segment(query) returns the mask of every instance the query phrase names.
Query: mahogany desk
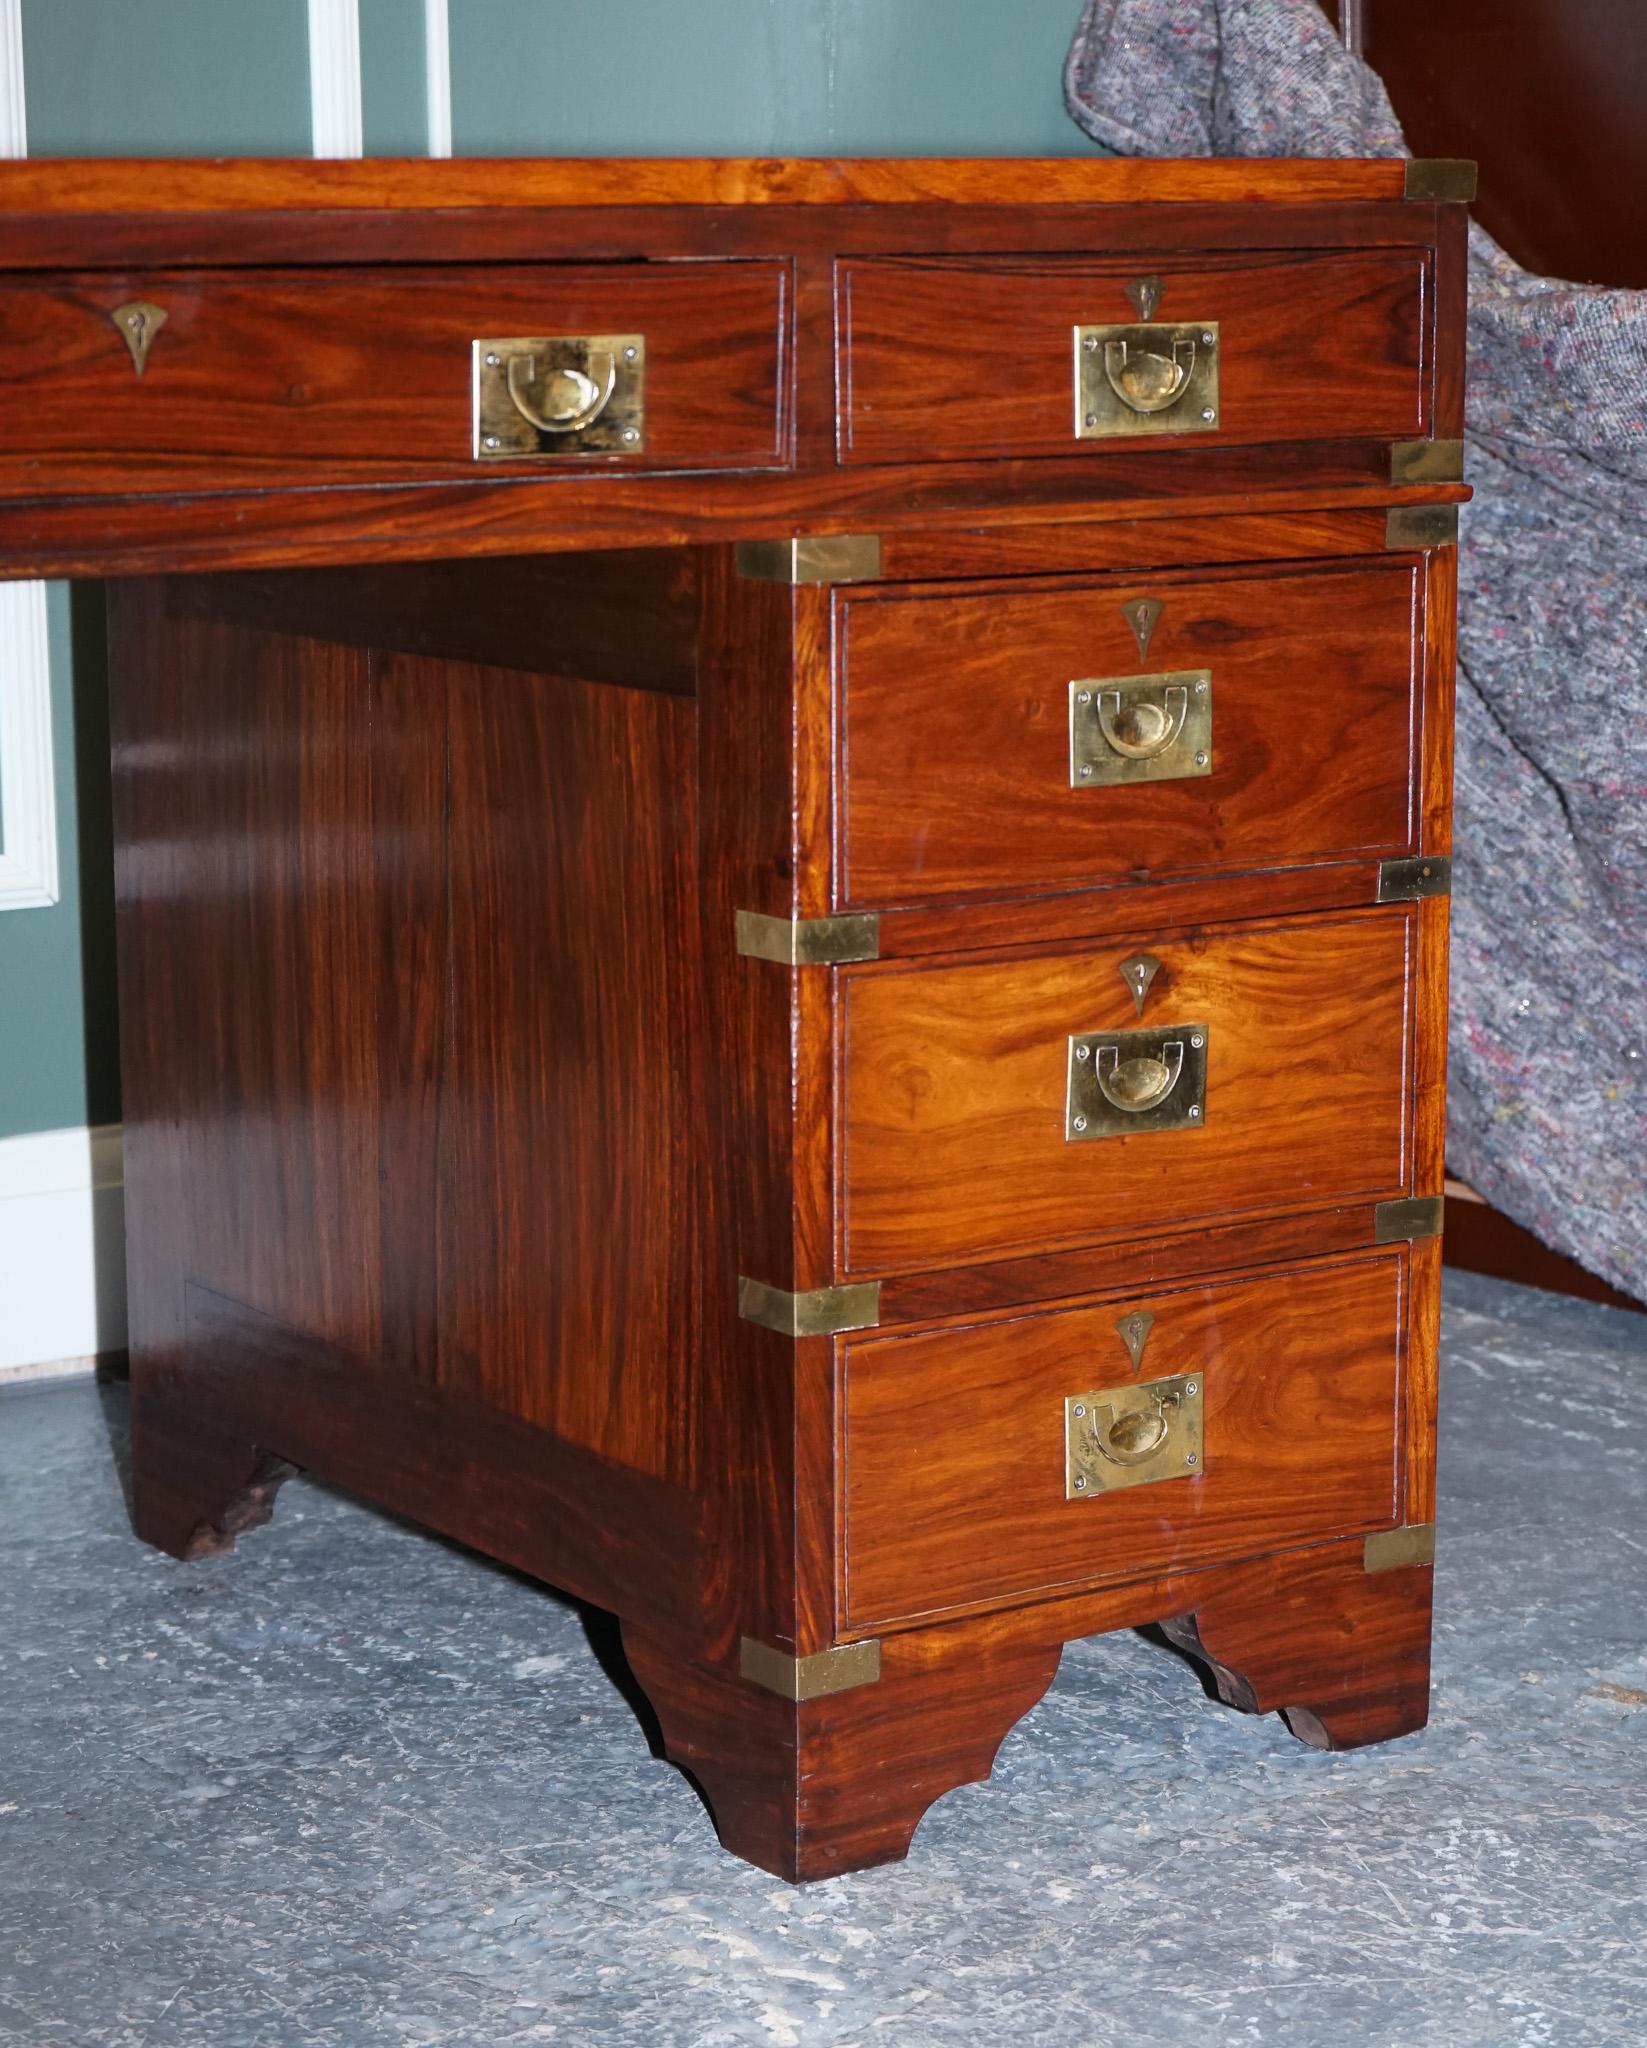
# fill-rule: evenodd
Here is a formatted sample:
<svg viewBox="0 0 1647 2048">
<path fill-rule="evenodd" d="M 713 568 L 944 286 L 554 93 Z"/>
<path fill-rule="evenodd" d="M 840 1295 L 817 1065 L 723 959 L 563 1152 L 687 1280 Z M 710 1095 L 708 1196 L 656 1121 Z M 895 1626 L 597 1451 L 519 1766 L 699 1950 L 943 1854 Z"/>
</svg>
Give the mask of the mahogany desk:
<svg viewBox="0 0 1647 2048">
<path fill-rule="evenodd" d="M 1444 1053 L 1450 723 L 1467 165 L 1076 161 L 1045 163 L 31 163 L 0 168 L 0 557 L 9 575 L 109 577 L 138 1533 L 178 1556 L 220 1546 L 264 1516 L 278 1479 L 301 1466 L 618 1613 L 638 1680 L 734 1852 L 795 1878 L 897 1858 L 933 1799 L 983 1774 L 1075 1635 L 1162 1620 L 1229 1699 L 1329 1748 L 1401 1735 L 1426 1718 Z"/>
</svg>

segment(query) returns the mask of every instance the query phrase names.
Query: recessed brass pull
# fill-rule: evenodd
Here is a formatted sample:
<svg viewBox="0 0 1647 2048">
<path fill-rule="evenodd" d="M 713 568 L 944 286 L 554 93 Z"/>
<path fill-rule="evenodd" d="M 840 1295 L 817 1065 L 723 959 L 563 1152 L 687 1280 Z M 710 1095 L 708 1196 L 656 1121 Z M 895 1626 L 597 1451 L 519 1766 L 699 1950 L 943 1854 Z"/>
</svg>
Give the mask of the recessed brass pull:
<svg viewBox="0 0 1647 2048">
<path fill-rule="evenodd" d="M 1145 323 L 1079 326 L 1075 330 L 1075 432 L 1078 439 L 1215 430 L 1219 424 L 1219 325 L 1215 322 Z"/>
<path fill-rule="evenodd" d="M 1069 1038 L 1066 1095 L 1066 1138 L 1072 1142 L 1151 1131 L 1198 1128 L 1204 1122 L 1208 1029 L 1200 1023 L 1168 1026 L 1161 1030 L 1077 1035 Z"/>
<path fill-rule="evenodd" d="M 1194 369 L 1197 345 L 1194 335 L 1181 335 L 1172 339 L 1170 356 L 1140 347 L 1134 352 L 1131 340 L 1125 336 L 1106 342 L 1104 352 L 1105 377 L 1117 397 L 1134 411 L 1143 414 L 1160 413 L 1178 402 L 1186 393 Z"/>
<path fill-rule="evenodd" d="M 617 358 L 611 351 L 591 351 L 587 370 L 567 364 L 547 367 L 541 380 L 548 403 L 539 403 L 533 392 L 540 381 L 538 357 L 532 355 L 513 357 L 507 364 L 507 391 L 516 408 L 531 425 L 546 433 L 572 433 L 592 425 L 611 401 L 617 385 Z"/>
<path fill-rule="evenodd" d="M 1169 1479 L 1196 1476 L 1203 1468 L 1203 1377 L 1196 1372 L 1134 1386 L 1114 1387 L 1069 1396 L 1065 1403 L 1066 1499 L 1083 1500 L 1108 1492 Z"/>
<path fill-rule="evenodd" d="M 1183 684 L 1167 685 L 1158 704 L 1138 695 L 1124 698 L 1119 689 L 1103 690 L 1096 697 L 1098 721 L 1105 740 L 1115 752 L 1129 759 L 1146 760 L 1159 756 L 1180 738 L 1187 715 L 1190 694 Z"/>
<path fill-rule="evenodd" d="M 476 461 L 508 461 L 645 452 L 646 344 L 644 334 L 487 338 L 473 342 L 473 453 Z"/>
<path fill-rule="evenodd" d="M 1072 788 L 1101 788 L 1129 782 L 1176 779 L 1210 774 L 1212 766 L 1212 681 L 1210 669 L 1078 679 L 1070 685 L 1070 781 Z"/>
<path fill-rule="evenodd" d="M 1094 1054 L 1095 1077 L 1104 1097 L 1117 1109 L 1128 1114 L 1138 1114 L 1160 1105 L 1174 1090 L 1182 1074 L 1184 1047 L 1180 1040 L 1163 1044 L 1159 1057 L 1136 1056 L 1120 1062 L 1115 1045 L 1099 1045 Z"/>
</svg>

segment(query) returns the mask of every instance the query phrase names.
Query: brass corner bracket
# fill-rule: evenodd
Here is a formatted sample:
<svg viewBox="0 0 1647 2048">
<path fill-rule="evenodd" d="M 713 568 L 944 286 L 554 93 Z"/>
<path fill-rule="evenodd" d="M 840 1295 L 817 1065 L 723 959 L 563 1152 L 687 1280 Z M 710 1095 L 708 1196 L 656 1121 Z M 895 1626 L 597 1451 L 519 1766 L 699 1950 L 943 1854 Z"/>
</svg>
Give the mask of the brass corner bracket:
<svg viewBox="0 0 1647 2048">
<path fill-rule="evenodd" d="M 1434 1564 L 1436 1551 L 1435 1524 L 1427 1523 L 1378 1532 L 1366 1537 L 1364 1545 L 1364 1571 L 1369 1573 Z"/>
<path fill-rule="evenodd" d="M 876 1683 L 881 1675 L 881 1645 L 878 1639 L 858 1642 L 799 1657 L 747 1635 L 740 1640 L 740 1672 L 744 1679 L 783 1698 L 797 1703 Z"/>
<path fill-rule="evenodd" d="M 1463 481 L 1465 444 L 1462 439 L 1443 439 L 1423 438 L 1390 443 L 1390 482 L 1397 484 L 1454 483 Z"/>
<path fill-rule="evenodd" d="M 792 1293 L 740 1275 L 738 1283 L 738 1315 L 743 1319 L 795 1339 L 877 1327 L 880 1313 L 880 1282 L 870 1282 Z"/>
<path fill-rule="evenodd" d="M 1401 1198 L 1377 1204 L 1374 1214 L 1374 1242 L 1381 1243 L 1424 1240 L 1442 1236 L 1444 1221 L 1444 1197 L 1438 1196 Z"/>
<path fill-rule="evenodd" d="M 1403 902 L 1450 896 L 1452 862 L 1448 856 L 1427 855 L 1383 861 L 1379 864 L 1377 898 L 1378 903 Z"/>
<path fill-rule="evenodd" d="M 736 914 L 737 951 L 744 956 L 794 966 L 845 964 L 879 958 L 879 919 L 875 913 L 838 915 L 805 920 L 786 919 L 765 914 L 739 910 Z"/>
<path fill-rule="evenodd" d="M 1385 545 L 1388 550 L 1417 550 L 1458 544 L 1459 518 L 1457 505 L 1433 505 L 1421 504 L 1393 507 L 1387 511 Z"/>
<path fill-rule="evenodd" d="M 1409 200 L 1468 203 L 1476 198 L 1478 184 L 1478 165 L 1473 159 L 1430 159 L 1414 158 L 1406 162 L 1403 194 Z"/>
<path fill-rule="evenodd" d="M 878 580 L 882 574 L 882 543 L 879 535 L 829 535 L 774 541 L 738 542 L 735 552 L 738 574 L 749 579 L 792 585 L 854 583 Z"/>
</svg>

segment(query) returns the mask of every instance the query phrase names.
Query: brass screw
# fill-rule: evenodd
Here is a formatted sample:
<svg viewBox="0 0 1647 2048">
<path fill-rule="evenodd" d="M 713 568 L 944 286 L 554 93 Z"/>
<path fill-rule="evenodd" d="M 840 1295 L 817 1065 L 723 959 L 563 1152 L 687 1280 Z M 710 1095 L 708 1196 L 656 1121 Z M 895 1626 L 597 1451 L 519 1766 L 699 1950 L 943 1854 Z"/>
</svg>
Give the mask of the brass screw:
<svg viewBox="0 0 1647 2048">
<path fill-rule="evenodd" d="M 1094 413 L 1090 413 L 1086 415 L 1085 422 L 1086 427 L 1090 429 L 1096 427 L 1098 423 L 1098 416 Z"/>
<path fill-rule="evenodd" d="M 1092 775 L 1093 771 L 1090 765 L 1084 765 L 1080 771 L 1082 779 L 1089 779 Z"/>
<path fill-rule="evenodd" d="M 495 368 L 500 366 L 501 359 L 497 353 L 493 352 L 487 354 L 485 358 L 486 366 Z"/>
<path fill-rule="evenodd" d="M 1185 1455 L 1185 1465 L 1195 1465 L 1198 1461 L 1197 1454 L 1188 1451 Z"/>
<path fill-rule="evenodd" d="M 1187 1396 L 1194 1396 L 1198 1391 L 1196 1383 L 1193 1381 L 1186 1383 L 1185 1391 Z"/>
<path fill-rule="evenodd" d="M 1073 1127 L 1077 1132 L 1084 1131 L 1087 1127 L 1087 1118 L 1083 1115 L 1077 1115 L 1073 1120 Z"/>
<path fill-rule="evenodd" d="M 1078 1418 L 1083 1418 L 1087 1412 L 1084 1404 L 1076 1403 L 1073 1409 L 1074 1416 Z"/>
<path fill-rule="evenodd" d="M 1199 1049 L 1204 1043 L 1203 1035 L 1195 1034 L 1191 1038 L 1191 1044 L 1193 1048 Z"/>
<path fill-rule="evenodd" d="M 1200 1107 L 1192 1105 L 1187 1112 L 1190 1119 L 1199 1119 L 1201 1112 Z"/>
<path fill-rule="evenodd" d="M 1204 422 L 1212 423 L 1216 418 L 1216 410 L 1210 406 L 1202 409 L 1201 417 Z"/>
<path fill-rule="evenodd" d="M 1077 1476 L 1073 1482 L 1075 1490 L 1085 1490 L 1087 1483 L 1085 1477 L 1081 1476 Z"/>
<path fill-rule="evenodd" d="M 1207 765 L 1208 757 L 1205 751 L 1198 751 L 1194 758 L 1195 764 L 1199 767 L 1203 767 Z"/>
<path fill-rule="evenodd" d="M 1215 338 L 1212 331 L 1206 329 L 1201 336 L 1201 340 L 1203 344 L 1209 346 L 1213 345 Z"/>
<path fill-rule="evenodd" d="M 489 435 L 485 437 L 484 445 L 489 449 L 497 449 L 501 446 L 500 437 L 493 435 Z"/>
<path fill-rule="evenodd" d="M 626 361 L 633 362 L 638 359 L 638 350 L 635 346 L 631 345 L 624 349 L 624 358 Z"/>
<path fill-rule="evenodd" d="M 1098 336 L 1089 334 L 1084 341 L 1084 347 L 1087 353 L 1095 353 L 1099 345 Z"/>
</svg>

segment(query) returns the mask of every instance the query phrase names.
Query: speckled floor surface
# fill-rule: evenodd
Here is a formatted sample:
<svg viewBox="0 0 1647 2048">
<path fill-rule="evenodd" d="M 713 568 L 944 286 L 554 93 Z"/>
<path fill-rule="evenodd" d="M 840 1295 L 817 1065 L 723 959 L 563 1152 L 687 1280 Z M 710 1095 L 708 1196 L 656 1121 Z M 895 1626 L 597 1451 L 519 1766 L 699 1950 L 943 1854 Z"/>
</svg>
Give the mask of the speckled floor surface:
<svg viewBox="0 0 1647 2048">
<path fill-rule="evenodd" d="M 1070 1646 L 1051 1695 L 1009 1738 L 992 1784 L 955 1792 L 928 1816 L 907 1864 L 796 1892 L 724 1857 L 690 1788 L 648 1748 L 575 1612 L 531 1584 L 301 1481 L 233 1557 L 180 1567 L 132 1541 L 111 1446 L 123 1396 L 82 1383 L 0 1397 L 0 2040 L 9 2048 L 679 2048 L 1056 2043 L 1061 2048 L 1587 2048 L 1647 2041 L 1647 1484 L 1647 1320 L 1450 1275 L 1435 1711 L 1426 1735 L 1336 1760 L 1209 1702 L 1178 1658 L 1132 1634 Z"/>
</svg>

